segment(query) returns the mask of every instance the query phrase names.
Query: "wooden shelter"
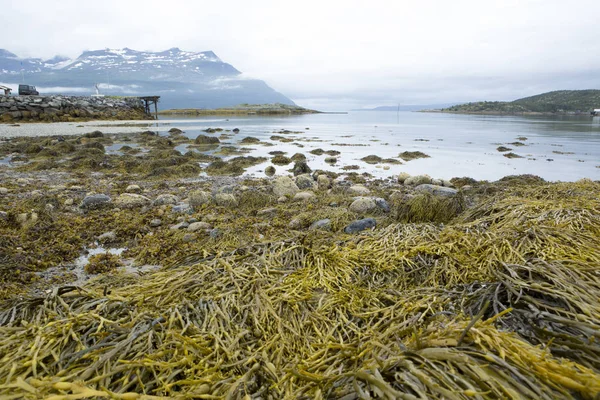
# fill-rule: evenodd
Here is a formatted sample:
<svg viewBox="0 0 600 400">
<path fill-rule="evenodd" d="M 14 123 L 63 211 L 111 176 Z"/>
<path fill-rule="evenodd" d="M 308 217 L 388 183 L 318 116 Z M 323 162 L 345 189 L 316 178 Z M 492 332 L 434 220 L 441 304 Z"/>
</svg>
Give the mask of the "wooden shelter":
<svg viewBox="0 0 600 400">
<path fill-rule="evenodd" d="M 141 96 L 143 97 L 139 97 L 144 103 L 144 109 L 146 114 L 151 115 L 151 111 L 150 110 L 152 105 L 154 105 L 154 110 L 155 118 L 158 119 L 158 113 L 157 104 L 159 100 L 160 96 Z"/>
</svg>

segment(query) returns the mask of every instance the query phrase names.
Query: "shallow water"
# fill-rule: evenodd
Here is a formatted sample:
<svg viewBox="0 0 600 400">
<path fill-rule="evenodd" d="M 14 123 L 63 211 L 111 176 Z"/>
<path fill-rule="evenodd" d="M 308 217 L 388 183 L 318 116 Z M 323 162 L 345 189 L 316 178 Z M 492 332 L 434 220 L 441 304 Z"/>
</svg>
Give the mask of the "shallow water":
<svg viewBox="0 0 600 400">
<path fill-rule="evenodd" d="M 148 121 L 131 122 L 132 126 L 122 126 L 123 121 L 76 124 L 24 124 L 19 127 L 0 125 L 0 137 L 11 136 L 64 134 L 78 134 L 98 129 L 106 133 L 135 132 L 150 129 L 165 135 L 172 126 L 182 129 L 188 137 L 194 138 L 206 128 L 240 129 L 240 133 L 222 141 L 222 145 L 237 145 L 244 137 L 252 136 L 275 146 L 255 144 L 246 147 L 253 150 L 246 155 L 271 157 L 268 153 L 276 150 L 285 151 L 289 157 L 298 151 L 305 154 L 311 167 L 339 171 L 345 165 L 358 165 L 362 168 L 356 172 L 367 172 L 380 177 L 387 177 L 403 171 L 413 174 L 426 173 L 437 178 L 450 178 L 456 176 L 468 176 L 478 179 L 494 180 L 510 174 L 535 174 L 549 180 L 573 181 L 582 178 L 600 179 L 600 118 L 585 116 L 540 117 L 536 116 L 491 116 L 401 112 L 352 112 L 348 114 L 323 114 L 277 117 L 244 116 L 236 117 L 162 118 L 149 124 Z M 362 157 L 373 154 L 385 158 L 397 158 L 400 152 L 417 150 L 429 154 L 430 158 L 413 160 L 400 165 L 389 165 L 389 170 L 360 161 Z M 324 161 L 327 155 L 314 156 L 308 152 L 316 148 L 341 151 L 337 164 L 331 166 Z M 503 145 L 524 158 L 508 159 L 495 149 Z M 248 174 L 261 176 L 268 162 L 249 169 Z M 270 140 L 272 134 L 294 139 L 291 144 Z M 525 146 L 517 147 L 509 144 L 519 137 L 526 137 Z M 291 166 L 276 166 L 278 173 L 282 173 Z M 294 131 L 290 134 L 277 133 L 283 129 Z M 215 136 L 230 132 L 219 132 L 208 135 Z"/>
</svg>

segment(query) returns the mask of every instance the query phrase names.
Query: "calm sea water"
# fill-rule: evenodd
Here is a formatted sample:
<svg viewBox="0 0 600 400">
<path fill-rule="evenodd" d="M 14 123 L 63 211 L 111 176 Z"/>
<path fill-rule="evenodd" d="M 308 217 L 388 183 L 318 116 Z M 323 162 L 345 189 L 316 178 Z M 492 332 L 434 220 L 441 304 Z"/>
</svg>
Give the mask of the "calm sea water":
<svg viewBox="0 0 600 400">
<path fill-rule="evenodd" d="M 298 152 L 306 154 L 310 167 L 341 171 L 342 166 L 360 165 L 358 172 L 367 172 L 380 177 L 390 176 L 403 171 L 413 174 L 425 173 L 437 178 L 449 178 L 457 176 L 468 176 L 478 179 L 495 180 L 507 175 L 520 174 L 536 174 L 548 180 L 574 181 L 583 178 L 600 179 L 600 118 L 567 116 L 560 117 L 488 116 L 406 112 L 351 112 L 347 114 L 319 114 L 283 117 L 235 117 L 165 118 L 152 122 L 136 122 L 136 126 L 122 127 L 122 121 L 111 123 L 88 123 L 76 128 L 76 124 L 25 124 L 20 127 L 0 126 L 0 137 L 5 136 L 83 133 L 94 127 L 108 133 L 151 129 L 165 135 L 172 126 L 182 129 L 188 137 L 194 138 L 206 128 L 240 129 L 240 133 L 222 141 L 224 145 L 238 145 L 243 138 L 250 135 L 275 146 L 251 145 L 246 147 L 253 150 L 247 155 L 271 157 L 267 153 L 277 150 L 286 152 L 289 157 Z M 389 165 L 389 170 L 382 167 L 387 164 L 371 165 L 359 160 L 368 155 L 399 159 L 398 154 L 404 151 L 422 151 L 431 157 L 404 162 L 400 165 Z M 309 151 L 317 148 L 341 151 L 337 163 L 332 166 L 324 162 L 327 155 L 311 155 Z M 495 149 L 502 144 L 524 158 L 508 159 Z M 247 170 L 249 174 L 261 176 L 268 162 Z M 294 139 L 291 144 L 270 140 L 272 134 Z M 280 174 L 289 167 L 275 166 Z M 301 133 L 280 134 L 282 129 Z M 511 143 L 521 141 L 525 146 L 515 146 Z"/>
</svg>

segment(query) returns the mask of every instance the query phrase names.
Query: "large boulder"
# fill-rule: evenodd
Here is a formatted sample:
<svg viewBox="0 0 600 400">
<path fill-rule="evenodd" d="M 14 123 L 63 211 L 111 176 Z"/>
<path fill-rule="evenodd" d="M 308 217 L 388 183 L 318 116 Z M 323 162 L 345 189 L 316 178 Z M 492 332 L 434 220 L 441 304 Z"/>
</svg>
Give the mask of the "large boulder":
<svg viewBox="0 0 600 400">
<path fill-rule="evenodd" d="M 421 184 L 415 188 L 415 191 L 420 192 L 427 192 L 437 196 L 445 196 L 447 197 L 456 195 L 458 191 L 452 188 L 442 186 L 430 184 Z"/>
<path fill-rule="evenodd" d="M 398 183 L 404 183 L 406 180 L 407 179 L 411 177 L 411 175 L 405 172 L 401 172 L 398 176 L 397 181 L 398 179 Z"/>
<path fill-rule="evenodd" d="M 149 198 L 142 195 L 130 193 L 124 193 L 115 199 L 114 204 L 119 207 L 125 208 L 129 208 L 142 207 L 150 204 L 152 202 Z"/>
<path fill-rule="evenodd" d="M 195 143 L 201 145 L 213 145 L 218 144 L 221 142 L 220 141 L 217 137 L 213 137 L 204 135 L 200 135 L 195 139 Z"/>
<path fill-rule="evenodd" d="M 295 177 L 296 176 L 304 174 L 310 174 L 312 171 L 308 165 L 305 160 L 299 160 L 297 161 L 296 161 L 292 170 Z"/>
<path fill-rule="evenodd" d="M 286 196 L 292 197 L 293 196 L 300 191 L 300 190 L 294 181 L 290 177 L 284 176 L 278 178 L 274 180 L 273 185 L 273 192 L 277 197 Z"/>
<path fill-rule="evenodd" d="M 332 184 L 330 178 L 326 175 L 322 174 L 317 177 L 317 181 L 318 187 L 320 190 L 325 190 L 330 188 Z"/>
</svg>

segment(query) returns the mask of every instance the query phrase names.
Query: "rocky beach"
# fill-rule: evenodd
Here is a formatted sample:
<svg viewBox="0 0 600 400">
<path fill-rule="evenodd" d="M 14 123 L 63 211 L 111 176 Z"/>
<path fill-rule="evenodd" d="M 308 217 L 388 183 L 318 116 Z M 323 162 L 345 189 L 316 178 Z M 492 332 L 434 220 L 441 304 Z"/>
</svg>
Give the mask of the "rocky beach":
<svg viewBox="0 0 600 400">
<path fill-rule="evenodd" d="M 600 243 L 600 182 L 587 179 L 571 182 L 549 182 L 532 175 L 509 176 L 492 182 L 460 177 L 446 180 L 426 175 L 399 173 L 390 178 L 375 178 L 366 171 L 336 172 L 312 167 L 305 154 L 273 154 L 273 165 L 254 178 L 243 173 L 265 159 L 245 154 L 244 145 L 226 146 L 227 160 L 211 152 L 229 132 L 217 128 L 191 139 L 174 126 L 165 137 L 150 131 L 105 134 L 100 130 L 66 136 L 5 138 L 0 143 L 0 298 L 0 393 L 6 398 L 90 398 L 145 399 L 172 398 L 229 399 L 330 398 L 508 398 L 594 398 L 600 390 Z M 423 155 L 406 152 L 404 160 Z M 174 150 L 185 143 L 186 153 Z"/>
</svg>

